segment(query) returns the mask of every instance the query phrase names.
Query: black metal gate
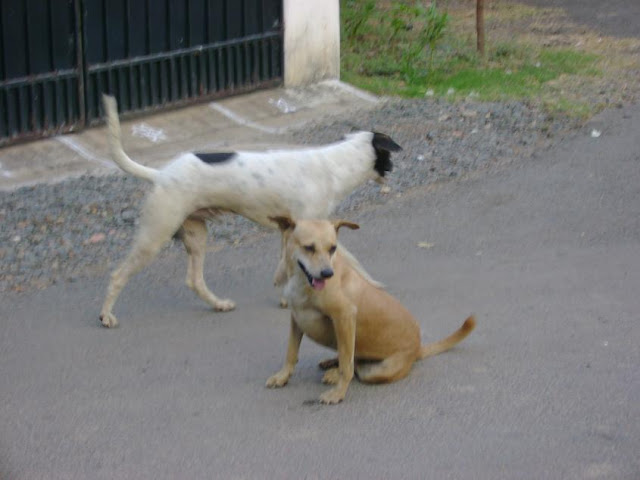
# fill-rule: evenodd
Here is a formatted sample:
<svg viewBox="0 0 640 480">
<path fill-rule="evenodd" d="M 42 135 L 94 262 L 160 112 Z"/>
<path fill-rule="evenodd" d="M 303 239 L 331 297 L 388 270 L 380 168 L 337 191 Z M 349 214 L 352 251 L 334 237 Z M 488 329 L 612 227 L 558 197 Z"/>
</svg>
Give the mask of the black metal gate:
<svg viewBox="0 0 640 480">
<path fill-rule="evenodd" d="M 140 112 L 238 93 L 281 83 L 283 69 L 282 0 L 0 0 L 0 144 L 73 130 L 98 121 L 101 115 L 100 96 L 102 92 L 113 93 L 118 99 L 121 112 Z"/>
</svg>

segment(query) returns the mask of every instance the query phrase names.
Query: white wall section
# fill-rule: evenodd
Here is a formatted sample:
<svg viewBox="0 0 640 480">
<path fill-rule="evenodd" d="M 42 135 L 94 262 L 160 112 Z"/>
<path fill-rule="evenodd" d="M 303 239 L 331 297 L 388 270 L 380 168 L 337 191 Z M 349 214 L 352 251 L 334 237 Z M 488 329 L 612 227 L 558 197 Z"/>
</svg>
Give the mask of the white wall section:
<svg viewBox="0 0 640 480">
<path fill-rule="evenodd" d="M 292 87 L 305 85 L 327 79 L 337 79 L 340 75 L 340 37 L 339 0 L 284 0 L 284 83 L 286 87 Z"/>
</svg>

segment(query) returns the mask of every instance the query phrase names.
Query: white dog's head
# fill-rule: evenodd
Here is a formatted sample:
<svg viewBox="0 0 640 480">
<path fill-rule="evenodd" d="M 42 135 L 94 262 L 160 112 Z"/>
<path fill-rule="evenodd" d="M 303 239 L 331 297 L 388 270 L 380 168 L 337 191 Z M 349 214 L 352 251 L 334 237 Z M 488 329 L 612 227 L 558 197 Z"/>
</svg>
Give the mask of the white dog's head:
<svg viewBox="0 0 640 480">
<path fill-rule="evenodd" d="M 337 232 L 343 226 L 354 230 L 360 228 L 357 224 L 342 220 L 331 221 L 327 220 L 305 220 L 295 221 L 288 217 L 272 217 L 271 219 L 278 224 L 285 237 L 286 247 L 286 260 L 291 267 L 300 269 L 306 278 L 310 287 L 316 290 L 321 290 L 325 287 L 326 281 L 334 276 L 334 265 L 335 253 L 338 247 L 337 242 Z"/>
<path fill-rule="evenodd" d="M 381 178 L 385 177 L 386 172 L 392 171 L 393 165 L 390 159 L 391 152 L 396 152 L 402 150 L 402 147 L 395 142 L 387 135 L 373 131 L 372 145 L 376 154 L 376 158 L 374 168 L 380 177 Z"/>
</svg>

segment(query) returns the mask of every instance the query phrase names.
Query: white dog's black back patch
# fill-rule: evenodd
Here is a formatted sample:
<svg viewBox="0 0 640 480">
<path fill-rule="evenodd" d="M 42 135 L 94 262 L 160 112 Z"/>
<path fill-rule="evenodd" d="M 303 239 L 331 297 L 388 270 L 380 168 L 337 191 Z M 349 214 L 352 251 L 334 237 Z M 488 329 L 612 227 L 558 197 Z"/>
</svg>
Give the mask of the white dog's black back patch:
<svg viewBox="0 0 640 480">
<path fill-rule="evenodd" d="M 195 156 L 205 163 L 210 164 L 224 163 L 232 159 L 236 154 L 235 152 L 214 152 L 212 153 L 194 153 Z"/>
</svg>

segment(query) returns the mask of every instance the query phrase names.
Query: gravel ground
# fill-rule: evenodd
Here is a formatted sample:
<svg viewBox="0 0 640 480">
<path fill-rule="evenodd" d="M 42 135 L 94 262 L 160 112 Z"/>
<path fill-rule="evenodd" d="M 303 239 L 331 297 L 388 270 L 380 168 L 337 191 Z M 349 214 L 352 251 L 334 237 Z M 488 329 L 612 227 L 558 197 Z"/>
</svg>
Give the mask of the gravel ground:
<svg viewBox="0 0 640 480">
<path fill-rule="evenodd" d="M 360 205 L 386 202 L 409 188 L 437 181 L 453 179 L 467 172 L 528 158 L 534 149 L 544 148 L 571 125 L 567 120 L 550 120 L 541 113 L 520 103 L 473 103 L 451 104 L 444 101 L 426 100 L 389 100 L 371 112 L 352 112 L 347 116 L 328 118 L 285 135 L 283 140 L 301 144 L 318 144 L 336 140 L 352 129 L 378 130 L 389 134 L 403 147 L 403 151 L 394 156 L 394 171 L 384 188 L 372 183 L 361 188 L 348 198 L 340 208 L 340 212 L 356 210 Z M 33 288 L 42 288 L 55 282 L 80 280 L 88 274 L 106 273 L 125 255 L 134 232 L 141 200 L 149 186 L 142 181 L 119 174 L 106 176 L 88 176 L 64 181 L 55 185 L 43 184 L 0 194 L 0 291 L 22 291 Z M 217 247 L 240 242 L 261 232 L 261 228 L 241 218 L 228 216 L 215 225 L 215 243 Z M 176 241 L 163 252 L 182 247 Z"/>
</svg>

